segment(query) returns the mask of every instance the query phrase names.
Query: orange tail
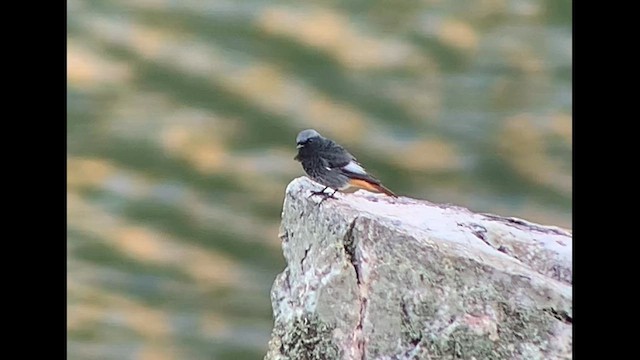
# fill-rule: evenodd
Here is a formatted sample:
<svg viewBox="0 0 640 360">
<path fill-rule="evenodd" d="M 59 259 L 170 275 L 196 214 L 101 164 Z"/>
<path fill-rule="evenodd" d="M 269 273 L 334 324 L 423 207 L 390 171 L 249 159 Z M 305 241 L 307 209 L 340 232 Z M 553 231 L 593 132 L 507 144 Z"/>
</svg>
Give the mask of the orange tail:
<svg viewBox="0 0 640 360">
<path fill-rule="evenodd" d="M 350 179 L 349 183 L 351 186 L 377 193 L 383 193 L 389 196 L 397 198 L 397 195 L 381 184 L 377 184 L 369 182 L 364 180 L 358 179 Z"/>
</svg>

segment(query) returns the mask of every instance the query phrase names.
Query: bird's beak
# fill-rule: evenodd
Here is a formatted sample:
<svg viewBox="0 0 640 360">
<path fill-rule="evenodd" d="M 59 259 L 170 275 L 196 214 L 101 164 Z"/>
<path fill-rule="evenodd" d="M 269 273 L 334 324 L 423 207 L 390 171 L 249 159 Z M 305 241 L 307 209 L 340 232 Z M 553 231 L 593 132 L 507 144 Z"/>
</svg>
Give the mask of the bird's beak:
<svg viewBox="0 0 640 360">
<path fill-rule="evenodd" d="M 305 146 L 302 144 L 297 144 L 296 148 L 299 149 Z"/>
</svg>

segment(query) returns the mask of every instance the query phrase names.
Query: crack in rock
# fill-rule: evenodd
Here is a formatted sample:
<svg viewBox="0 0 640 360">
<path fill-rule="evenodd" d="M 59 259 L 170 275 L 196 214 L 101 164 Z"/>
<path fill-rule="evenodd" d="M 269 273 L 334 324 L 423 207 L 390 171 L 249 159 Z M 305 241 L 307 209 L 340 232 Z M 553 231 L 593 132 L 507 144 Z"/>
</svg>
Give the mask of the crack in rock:
<svg viewBox="0 0 640 360">
<path fill-rule="evenodd" d="M 566 324 L 572 325 L 572 316 L 567 313 L 569 312 L 562 310 L 559 311 L 553 308 L 544 308 L 546 309 L 542 309 L 545 311 L 555 318 L 565 323 Z"/>
<path fill-rule="evenodd" d="M 356 248 L 355 239 L 353 235 L 353 231 L 358 217 L 355 217 L 351 222 L 343 240 L 344 248 L 346 257 L 353 267 L 356 277 L 356 281 L 358 286 L 360 307 L 358 322 L 353 333 L 353 341 L 356 345 L 354 349 L 357 353 L 351 358 L 356 358 L 365 359 L 365 340 L 363 334 L 363 325 L 366 312 L 367 300 L 360 268 L 360 262 L 356 255 Z"/>
<path fill-rule="evenodd" d="M 311 248 L 311 245 L 305 249 L 304 256 L 302 258 L 300 262 L 302 271 L 304 272 L 304 262 L 306 259 L 309 252 Z"/>
<path fill-rule="evenodd" d="M 566 236 L 570 236 L 570 233 L 557 228 L 546 226 L 542 226 L 528 222 L 524 220 L 516 218 L 510 217 L 506 217 L 490 214 L 480 214 L 489 219 L 503 223 L 506 225 L 521 229 L 540 232 L 547 234 L 552 234 Z"/>
<path fill-rule="evenodd" d="M 353 230 L 358 217 L 355 217 L 351 222 L 347 231 L 345 235 L 343 243 L 346 256 L 348 261 L 350 262 L 354 269 L 356 274 L 356 279 L 359 286 L 361 283 L 361 279 L 359 271 L 359 268 L 355 254 L 355 246 L 353 234 Z"/>
</svg>

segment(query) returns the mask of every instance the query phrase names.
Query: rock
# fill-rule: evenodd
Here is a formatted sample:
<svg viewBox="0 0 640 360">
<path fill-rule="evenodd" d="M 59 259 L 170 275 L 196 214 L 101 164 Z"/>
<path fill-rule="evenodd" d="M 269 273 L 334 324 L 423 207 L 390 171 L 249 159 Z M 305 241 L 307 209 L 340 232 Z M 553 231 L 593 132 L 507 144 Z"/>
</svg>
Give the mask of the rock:
<svg viewBox="0 0 640 360">
<path fill-rule="evenodd" d="M 275 322 L 266 359 L 570 359 L 572 351 L 572 233 L 566 230 L 488 214 L 476 214 L 464 208 L 402 197 L 397 199 L 361 191 L 351 194 L 335 194 L 339 198 L 322 201 L 319 196 L 309 197 L 310 191 L 322 188 L 303 176 L 291 182 L 286 190 L 280 235 L 287 266 L 276 278 L 271 293 Z"/>
</svg>

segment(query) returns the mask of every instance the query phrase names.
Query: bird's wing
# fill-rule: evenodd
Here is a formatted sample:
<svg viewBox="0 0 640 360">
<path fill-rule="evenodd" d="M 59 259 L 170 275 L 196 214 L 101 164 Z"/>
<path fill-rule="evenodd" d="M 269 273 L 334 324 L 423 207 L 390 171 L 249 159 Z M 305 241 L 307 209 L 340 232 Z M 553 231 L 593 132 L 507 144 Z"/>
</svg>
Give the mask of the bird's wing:
<svg viewBox="0 0 640 360">
<path fill-rule="evenodd" d="M 328 141 L 318 152 L 319 157 L 323 160 L 324 164 L 327 168 L 334 169 L 338 169 L 348 165 L 350 162 L 355 161 L 355 157 L 352 155 L 341 146 L 337 144 L 332 141 Z"/>
<path fill-rule="evenodd" d="M 356 158 L 338 144 L 333 143 L 333 144 L 322 151 L 321 156 L 325 163 L 324 165 L 329 169 L 338 171 L 351 178 L 360 179 L 376 183 L 380 181 L 369 175 Z"/>
</svg>

